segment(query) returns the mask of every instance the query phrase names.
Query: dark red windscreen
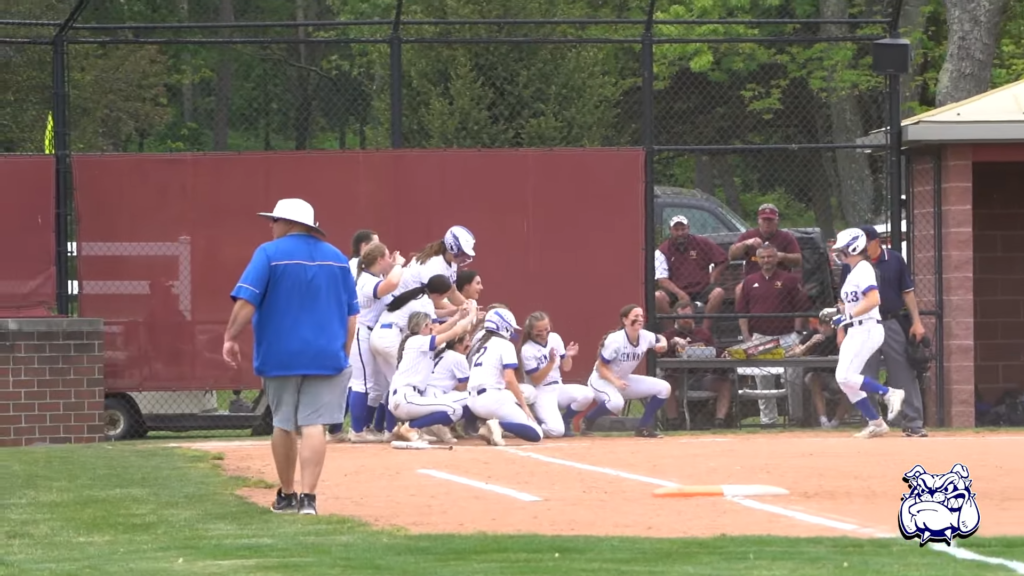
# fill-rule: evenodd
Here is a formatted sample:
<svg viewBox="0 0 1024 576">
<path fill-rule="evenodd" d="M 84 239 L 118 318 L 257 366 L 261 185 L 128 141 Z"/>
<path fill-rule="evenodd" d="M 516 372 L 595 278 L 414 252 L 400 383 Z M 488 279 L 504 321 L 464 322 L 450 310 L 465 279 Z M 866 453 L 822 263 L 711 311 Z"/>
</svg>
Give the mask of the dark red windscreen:
<svg viewBox="0 0 1024 576">
<path fill-rule="evenodd" d="M 0 229 L 0 317 L 49 315 L 48 309 L 55 305 L 56 286 L 54 224 L 54 161 L 52 156 L 0 156 L 0 190 L 3 200 L 4 223 Z"/>
<path fill-rule="evenodd" d="M 77 156 L 75 172 L 80 224 L 79 277 L 82 282 L 81 315 L 108 320 L 107 388 L 156 390 L 258 388 L 250 363 L 243 371 L 231 372 L 220 359 L 223 329 L 232 305 L 228 296 L 256 247 L 270 238 L 269 224 L 255 213 L 272 210 L 279 198 L 298 197 L 311 202 L 329 241 L 350 256 L 352 235 L 360 228 L 374 229 L 389 248 L 408 255 L 441 238 L 448 226 L 463 224 L 477 236 L 476 258 L 468 267 L 480 273 L 484 286 L 480 304 L 507 303 L 521 323 L 531 311 L 545 310 L 563 339 L 580 343 L 581 356 L 566 380 L 583 382 L 589 374 L 602 333 L 616 326 L 618 308 L 630 302 L 642 304 L 643 155 L 640 150 L 580 150 L 402 151 L 359 152 Z M 251 343 L 242 354 L 251 363 Z"/>
</svg>

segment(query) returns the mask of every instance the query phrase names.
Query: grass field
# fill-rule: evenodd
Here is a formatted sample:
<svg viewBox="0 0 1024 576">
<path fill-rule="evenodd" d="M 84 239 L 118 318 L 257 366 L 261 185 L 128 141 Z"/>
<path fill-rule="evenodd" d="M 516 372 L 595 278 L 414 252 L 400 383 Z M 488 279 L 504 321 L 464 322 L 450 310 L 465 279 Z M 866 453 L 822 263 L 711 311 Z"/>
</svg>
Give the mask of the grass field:
<svg viewBox="0 0 1024 576">
<path fill-rule="evenodd" d="M 866 575 L 1015 574 L 1011 568 L 960 559 L 898 539 L 735 537 L 700 539 L 663 539 L 489 535 L 417 535 L 374 529 L 352 519 L 328 516 L 308 517 L 274 515 L 234 494 L 243 486 L 267 487 L 265 483 L 224 476 L 216 464 L 217 455 L 145 443 L 83 445 L 0 450 L 3 521 L 0 525 L 0 574 L 20 575 L 99 574 L 111 575 L 206 574 L 288 575 L 339 574 L 495 575 L 502 574 L 637 574 Z M 1024 539 L 976 537 L 957 545 L 987 556 L 1024 561 Z"/>
</svg>

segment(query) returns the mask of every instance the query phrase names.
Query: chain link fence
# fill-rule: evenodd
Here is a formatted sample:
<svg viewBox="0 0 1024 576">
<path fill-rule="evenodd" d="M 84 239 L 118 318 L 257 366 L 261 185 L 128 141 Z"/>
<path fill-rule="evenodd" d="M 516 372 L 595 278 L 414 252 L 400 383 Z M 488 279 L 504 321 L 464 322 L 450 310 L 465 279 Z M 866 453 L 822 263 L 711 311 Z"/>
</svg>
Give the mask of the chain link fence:
<svg viewBox="0 0 1024 576">
<path fill-rule="evenodd" d="M 77 154 L 252 152 L 451 148 L 643 147 L 647 151 L 654 243 L 649 249 L 655 275 L 645 281 L 658 329 L 672 337 L 694 341 L 695 328 L 719 354 L 751 337 L 786 338 L 787 348 L 819 331 L 816 312 L 835 303 L 842 272 L 827 251 L 838 229 L 873 224 L 885 235 L 890 207 L 887 143 L 863 144 L 860 139 L 887 127 L 885 78 L 871 72 L 871 41 L 886 36 L 887 20 L 794 20 L 801 15 L 766 8 L 747 21 L 726 10 L 698 9 L 668 2 L 651 8 L 558 9 L 541 2 L 526 2 L 510 14 L 483 3 L 367 3 L 356 8 L 332 1 L 258 2 L 179 0 L 154 7 L 99 4 L 86 10 L 68 35 L 70 151 Z M 179 253 L 185 232 L 170 238 L 124 233 L 114 241 L 82 237 L 70 224 L 69 302 L 83 313 L 104 318 L 108 326 L 106 378 L 121 415 L 110 420 L 111 436 L 126 438 L 163 430 L 237 429 L 242 433 L 268 433 L 266 406 L 256 381 L 217 377 L 224 311 L 196 311 L 190 295 L 193 283 Z M 825 367 L 794 375 L 789 369 L 730 377 L 727 402 L 718 403 L 720 384 L 698 371 L 687 403 L 677 368 L 659 362 L 657 369 L 678 387 L 662 424 L 667 428 L 728 426 L 777 419 L 761 396 L 741 394 L 743 388 L 768 390 L 787 424 L 818 425 L 819 387 L 831 416 L 842 403 Z M 15 72 L 27 80 L 10 90 L 45 94 L 52 86 L 48 46 L 16 46 L 23 52 Z M 33 153 L 33 127 L 53 104 L 46 99 L 13 119 L 26 125 L 2 136 Z M 756 270 L 774 265 L 796 278 L 744 283 Z M 828 334 L 808 344 L 807 355 L 831 356 Z M 706 353 L 679 345 L 662 359 Z M 755 243 L 775 246 L 777 255 L 758 249 Z M 78 258 L 88 257 L 91 264 L 79 273 Z M 678 277 L 703 270 L 695 281 Z"/>
</svg>

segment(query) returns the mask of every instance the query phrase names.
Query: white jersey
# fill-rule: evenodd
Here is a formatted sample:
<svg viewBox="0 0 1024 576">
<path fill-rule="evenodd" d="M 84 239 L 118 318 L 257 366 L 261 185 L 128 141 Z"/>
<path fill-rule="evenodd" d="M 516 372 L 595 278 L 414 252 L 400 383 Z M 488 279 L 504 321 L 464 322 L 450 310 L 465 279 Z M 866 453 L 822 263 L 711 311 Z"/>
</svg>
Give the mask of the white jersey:
<svg viewBox="0 0 1024 576">
<path fill-rule="evenodd" d="M 360 258 L 361 257 L 357 256 L 349 259 L 349 267 L 354 279 L 356 278 L 359 272 L 358 266 Z"/>
<path fill-rule="evenodd" d="M 470 370 L 466 356 L 452 350 L 445 350 L 440 357 L 435 357 L 433 369 L 427 384 L 429 386 L 447 392 L 452 392 L 457 384 L 469 382 Z"/>
<path fill-rule="evenodd" d="M 396 295 L 413 288 L 425 285 L 433 275 L 442 275 L 448 277 L 452 284 L 455 285 L 458 268 L 454 262 L 450 264 L 445 261 L 443 254 L 429 259 L 421 265 L 416 259 L 411 259 L 403 273 Z"/>
<path fill-rule="evenodd" d="M 551 332 L 548 336 L 547 345 L 543 346 L 531 340 L 524 343 L 521 351 L 524 373 L 528 376 L 537 372 L 546 366 L 549 360 L 550 351 L 554 349 L 559 357 L 544 380 L 539 385 L 561 382 L 560 368 L 561 360 L 565 358 L 565 348 L 563 340 L 557 333 Z"/>
<path fill-rule="evenodd" d="M 494 335 L 476 352 L 474 357 L 468 359 L 471 365 L 467 389 L 473 391 L 480 389 L 505 389 L 504 369 L 518 369 L 518 358 L 514 344 L 503 337 Z"/>
<path fill-rule="evenodd" d="M 391 389 L 407 386 L 413 387 L 422 393 L 425 389 L 433 366 L 433 357 L 436 346 L 436 335 L 414 335 L 407 339 L 401 352 L 402 358 L 391 381 Z"/>
<path fill-rule="evenodd" d="M 647 350 L 654 348 L 658 341 L 656 333 L 641 328 L 636 345 L 630 341 L 625 329 L 620 329 L 608 335 L 603 342 L 597 362 L 603 362 L 617 378 L 624 379 L 633 372 L 644 356 Z M 596 364 L 592 375 L 600 378 Z"/>
<path fill-rule="evenodd" d="M 424 296 L 414 299 L 398 310 L 394 312 L 389 311 L 385 309 L 381 314 L 376 325 L 377 328 L 384 324 L 394 324 L 405 334 L 408 329 L 408 320 L 412 313 L 418 311 L 426 313 L 430 316 L 432 320 L 437 318 L 433 302 L 428 296 Z"/>
<path fill-rule="evenodd" d="M 841 289 L 841 298 L 845 305 L 845 311 L 848 319 L 854 320 L 849 316 L 867 293 L 873 290 L 877 290 L 877 281 L 875 269 L 870 262 L 863 260 L 851 269 Z M 867 313 L 855 319 L 857 320 L 873 318 L 881 322 L 881 316 L 877 306 Z"/>
<path fill-rule="evenodd" d="M 393 298 L 393 293 L 380 298 L 377 294 L 380 285 L 384 280 L 380 277 L 376 277 L 372 274 L 365 272 L 358 277 L 356 284 L 357 298 L 360 310 L 357 321 L 359 325 L 372 329 L 376 326 L 378 320 L 385 310 L 387 305 Z"/>
</svg>

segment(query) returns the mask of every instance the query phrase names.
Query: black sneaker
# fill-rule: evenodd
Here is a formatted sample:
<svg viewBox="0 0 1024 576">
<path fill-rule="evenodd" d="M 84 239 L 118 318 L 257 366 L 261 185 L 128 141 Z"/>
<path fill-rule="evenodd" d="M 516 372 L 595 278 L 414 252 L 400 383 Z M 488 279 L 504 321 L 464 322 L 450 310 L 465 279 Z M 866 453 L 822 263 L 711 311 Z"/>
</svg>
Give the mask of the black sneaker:
<svg viewBox="0 0 1024 576">
<path fill-rule="evenodd" d="M 272 506 L 272 510 L 277 513 L 293 513 L 298 511 L 299 507 L 298 493 L 285 494 L 280 487 L 277 492 L 275 501 Z"/>
<path fill-rule="evenodd" d="M 657 430 L 649 428 L 637 428 L 634 434 L 635 437 L 648 438 L 661 438 L 664 436 L 657 431 Z"/>
<path fill-rule="evenodd" d="M 906 437 L 929 437 L 925 429 L 917 427 L 908 427 L 903 429 L 903 435 Z"/>
<path fill-rule="evenodd" d="M 317 515 L 316 504 L 316 498 L 315 494 L 301 493 L 298 497 L 298 514 Z"/>
<path fill-rule="evenodd" d="M 595 435 L 591 428 L 597 422 L 591 422 L 585 418 L 581 420 L 580 431 L 580 435 L 586 437 L 591 437 Z"/>
</svg>

